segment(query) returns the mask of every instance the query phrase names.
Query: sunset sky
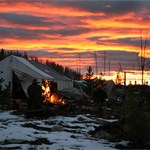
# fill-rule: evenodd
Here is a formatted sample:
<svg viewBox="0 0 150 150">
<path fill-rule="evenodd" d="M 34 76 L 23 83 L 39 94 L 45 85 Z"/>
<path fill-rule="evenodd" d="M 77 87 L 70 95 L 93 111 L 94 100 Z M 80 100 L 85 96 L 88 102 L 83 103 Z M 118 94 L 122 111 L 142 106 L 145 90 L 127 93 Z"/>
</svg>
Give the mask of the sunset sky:
<svg viewBox="0 0 150 150">
<path fill-rule="evenodd" d="M 91 66 L 95 74 L 96 72 L 95 53 L 97 57 L 98 72 L 104 71 L 104 54 L 106 54 L 106 64 L 105 69 L 107 77 L 108 75 L 114 76 L 114 71 L 118 70 L 121 66 L 123 70 L 135 70 L 139 69 L 138 63 L 138 59 L 140 55 L 141 43 L 141 35 L 144 42 L 147 36 L 146 57 L 146 61 L 149 61 L 150 53 L 150 33 L 149 29 L 150 25 L 150 1 L 141 0 L 104 0 L 106 1 L 98 0 L 0 0 L 0 43 L 1 48 L 8 50 L 12 50 L 27 51 L 29 56 L 30 54 L 42 59 L 49 59 L 57 63 L 81 71 L 84 75 L 87 71 L 87 67 Z M 109 73 L 109 65 L 111 73 Z M 149 73 L 145 75 L 149 77 Z"/>
</svg>

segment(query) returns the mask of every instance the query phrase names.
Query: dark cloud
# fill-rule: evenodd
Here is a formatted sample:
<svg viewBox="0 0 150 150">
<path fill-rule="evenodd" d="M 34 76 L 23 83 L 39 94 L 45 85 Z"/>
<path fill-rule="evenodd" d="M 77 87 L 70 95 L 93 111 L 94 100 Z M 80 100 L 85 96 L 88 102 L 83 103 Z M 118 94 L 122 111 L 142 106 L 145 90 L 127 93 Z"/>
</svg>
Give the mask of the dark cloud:
<svg viewBox="0 0 150 150">
<path fill-rule="evenodd" d="M 116 43 L 117 45 L 117 42 L 119 46 L 119 44 L 124 45 L 131 45 L 137 47 L 138 47 L 140 48 L 141 44 L 141 39 L 139 38 L 118 38 L 120 39 L 112 40 L 108 40 L 108 42 Z M 142 41 L 143 43 L 144 44 L 146 40 L 144 36 Z M 147 43 L 150 43 L 150 40 L 147 40 Z"/>
<path fill-rule="evenodd" d="M 0 27 L 0 34 L 3 39 L 6 38 L 21 39 L 31 40 L 32 39 L 40 39 L 40 32 L 38 30 L 32 31 L 27 30 L 23 29 L 11 28 Z"/>
<path fill-rule="evenodd" d="M 30 15 L 23 14 L 7 13 L 0 13 L 0 19 L 2 19 L 15 24 L 22 25 L 38 26 L 55 26 L 57 25 L 62 26 L 66 26 L 66 24 L 62 23 L 64 22 L 58 21 L 47 21 L 47 18 L 45 17 L 41 17 Z"/>
<path fill-rule="evenodd" d="M 120 39 L 116 39 L 115 42 L 119 44 L 120 42 L 120 44 L 129 45 L 136 46 L 136 47 L 140 46 L 140 39 L 138 38 L 118 38 Z"/>
<path fill-rule="evenodd" d="M 130 60 L 134 60 L 134 58 L 137 58 L 138 54 L 138 52 L 131 52 L 123 50 L 118 50 L 120 51 L 116 50 L 117 51 L 113 50 L 108 50 L 107 49 L 106 54 L 109 60 L 113 60 L 117 61 L 118 60 L 123 60 L 121 61 L 128 60 L 126 61 Z"/>
<path fill-rule="evenodd" d="M 80 35 L 84 33 L 90 32 L 92 30 L 89 28 L 78 27 L 76 28 L 66 28 L 57 30 L 49 31 L 49 33 L 54 34 L 58 34 L 64 36 L 69 36 Z"/>
<path fill-rule="evenodd" d="M 139 1 L 113 1 L 115 2 L 111 2 L 110 5 L 111 7 L 107 9 L 104 9 L 104 12 L 108 13 L 112 13 L 120 15 L 121 14 L 128 12 L 139 12 L 141 10 L 142 6 L 143 3 Z"/>
<path fill-rule="evenodd" d="M 43 33 L 47 34 L 56 35 L 67 36 L 71 36 L 80 35 L 84 33 L 90 32 L 92 30 L 89 28 L 85 28 L 81 27 L 71 28 L 68 27 L 68 28 L 59 29 L 55 30 L 44 30 Z"/>
<path fill-rule="evenodd" d="M 125 38 L 112 39 L 114 40 L 110 39 L 106 39 L 110 37 L 111 38 L 110 36 L 96 36 L 92 37 L 86 38 L 87 40 L 94 41 L 98 44 L 101 45 L 105 43 L 105 42 L 111 44 L 113 44 L 118 45 L 116 44 L 121 45 L 130 45 L 138 47 L 140 47 L 141 41 L 140 36 L 139 38 L 135 37 L 136 38 L 132 37 L 134 38 L 129 37 Z M 146 38 L 146 36 L 143 36 L 143 43 L 145 42 Z M 150 43 L 150 40 L 148 39 L 147 38 L 147 43 Z"/>
<path fill-rule="evenodd" d="M 10 28 L 0 27 L 0 34 L 3 39 L 6 38 L 14 38 L 19 39 L 17 38 L 29 40 L 32 39 L 36 39 L 40 40 L 40 39 L 44 38 L 46 39 L 44 36 L 44 34 L 47 35 L 54 35 L 59 36 L 57 35 L 65 36 L 69 36 L 80 35 L 84 33 L 88 32 L 91 30 L 88 28 L 80 28 L 70 29 L 68 28 L 56 30 L 30 30 L 14 28 Z M 50 40 L 57 40 L 54 38 L 46 38 Z"/>
<path fill-rule="evenodd" d="M 109 67 L 109 63 L 110 61 L 112 71 L 113 70 L 118 70 L 120 66 L 118 65 L 121 64 L 123 70 L 132 69 L 138 69 L 138 53 L 136 52 L 128 52 L 124 50 L 119 50 L 121 51 L 115 50 L 107 50 L 105 51 L 96 51 L 97 58 L 97 62 L 98 70 L 101 71 L 104 69 L 104 53 L 106 53 L 105 58 L 106 56 L 106 63 L 105 65 L 107 72 Z M 80 55 L 80 62 L 82 65 L 82 62 L 87 62 L 86 66 L 91 66 L 95 72 L 95 52 L 82 52 Z M 94 60 L 92 61 L 87 61 L 92 59 L 89 58 L 91 58 Z M 78 56 L 77 54 L 76 56 Z"/>
<path fill-rule="evenodd" d="M 141 10 L 142 6 L 149 7 L 150 7 L 150 5 L 146 5 L 149 3 L 146 1 L 127 1 L 123 0 L 123 1 L 114 0 L 110 1 L 103 1 L 99 0 L 93 1 L 87 0 L 89 1 L 85 1 L 81 0 L 83 1 L 55 1 L 57 2 L 51 1 L 50 3 L 58 7 L 70 7 L 75 9 L 82 10 L 95 13 L 104 12 L 107 14 L 107 13 L 111 13 L 118 14 L 119 12 L 119 15 L 123 13 L 130 12 L 137 12 Z"/>
<path fill-rule="evenodd" d="M 31 56 L 45 57 L 46 56 L 50 58 L 55 58 L 56 57 L 57 59 L 58 55 L 59 57 L 58 52 L 50 52 L 45 48 L 46 49 L 34 50 L 30 50 L 26 52 Z"/>
<path fill-rule="evenodd" d="M 136 69 L 138 68 L 138 53 L 136 52 L 131 52 L 123 50 L 117 51 L 119 50 L 114 51 L 116 50 L 111 51 L 113 50 L 109 51 L 108 49 L 106 52 L 106 63 L 107 61 L 106 65 L 108 68 L 108 63 L 110 60 L 111 67 L 112 69 L 117 70 L 118 70 L 120 66 L 119 64 L 121 64 L 123 70 L 133 69 L 133 66 L 135 70 Z"/>
</svg>

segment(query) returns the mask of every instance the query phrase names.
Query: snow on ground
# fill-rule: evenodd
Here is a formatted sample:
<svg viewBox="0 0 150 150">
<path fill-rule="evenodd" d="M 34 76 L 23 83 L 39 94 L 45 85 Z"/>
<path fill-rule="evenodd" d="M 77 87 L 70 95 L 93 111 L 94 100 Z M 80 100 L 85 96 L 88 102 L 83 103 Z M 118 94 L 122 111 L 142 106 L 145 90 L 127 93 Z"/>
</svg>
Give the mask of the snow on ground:
<svg viewBox="0 0 150 150">
<path fill-rule="evenodd" d="M 24 150 L 31 149 L 42 149 L 65 150 L 103 150 L 107 149 L 108 150 L 112 150 L 116 148 L 113 148 L 114 144 L 101 139 L 96 139 L 90 136 L 88 133 L 90 131 L 101 124 L 101 119 L 90 115 L 80 115 L 73 117 L 60 116 L 50 117 L 47 119 L 42 120 L 38 119 L 27 119 L 22 115 L 13 115 L 12 116 L 11 111 L 2 111 L 4 112 L 0 112 L 0 149 L 20 149 Z"/>
</svg>

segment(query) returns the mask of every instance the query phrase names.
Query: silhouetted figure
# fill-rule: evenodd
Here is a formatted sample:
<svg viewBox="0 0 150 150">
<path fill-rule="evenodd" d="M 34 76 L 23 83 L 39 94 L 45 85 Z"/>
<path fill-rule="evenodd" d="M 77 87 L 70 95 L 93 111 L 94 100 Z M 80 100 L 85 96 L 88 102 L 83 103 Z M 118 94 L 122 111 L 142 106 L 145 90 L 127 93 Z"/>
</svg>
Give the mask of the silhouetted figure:
<svg viewBox="0 0 150 150">
<path fill-rule="evenodd" d="M 31 85 L 30 84 L 27 90 L 29 96 L 28 105 L 29 109 L 37 109 L 41 108 L 42 102 L 42 89 L 40 85 L 38 85 L 38 83 L 36 79 L 34 79 Z"/>
<path fill-rule="evenodd" d="M 105 100 L 107 97 L 107 96 L 106 92 L 102 89 L 102 85 L 100 84 L 98 84 L 95 91 L 93 93 L 93 99 L 95 104 L 98 109 L 99 112 L 103 111 L 102 110 L 102 105 L 104 104 Z"/>
</svg>

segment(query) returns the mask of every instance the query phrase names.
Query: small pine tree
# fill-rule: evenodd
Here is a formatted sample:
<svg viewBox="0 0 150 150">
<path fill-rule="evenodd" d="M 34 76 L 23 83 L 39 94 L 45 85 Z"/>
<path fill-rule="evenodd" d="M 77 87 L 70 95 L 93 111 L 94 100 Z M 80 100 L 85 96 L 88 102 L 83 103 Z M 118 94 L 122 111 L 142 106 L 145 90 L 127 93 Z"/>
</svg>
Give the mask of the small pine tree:
<svg viewBox="0 0 150 150">
<path fill-rule="evenodd" d="M 86 86 L 84 90 L 89 96 L 91 96 L 93 92 L 93 90 L 95 86 L 95 80 L 93 78 L 94 72 L 93 74 L 92 68 L 90 65 L 87 69 L 87 71 L 85 79 L 83 79 L 87 82 L 85 82 Z"/>
</svg>

